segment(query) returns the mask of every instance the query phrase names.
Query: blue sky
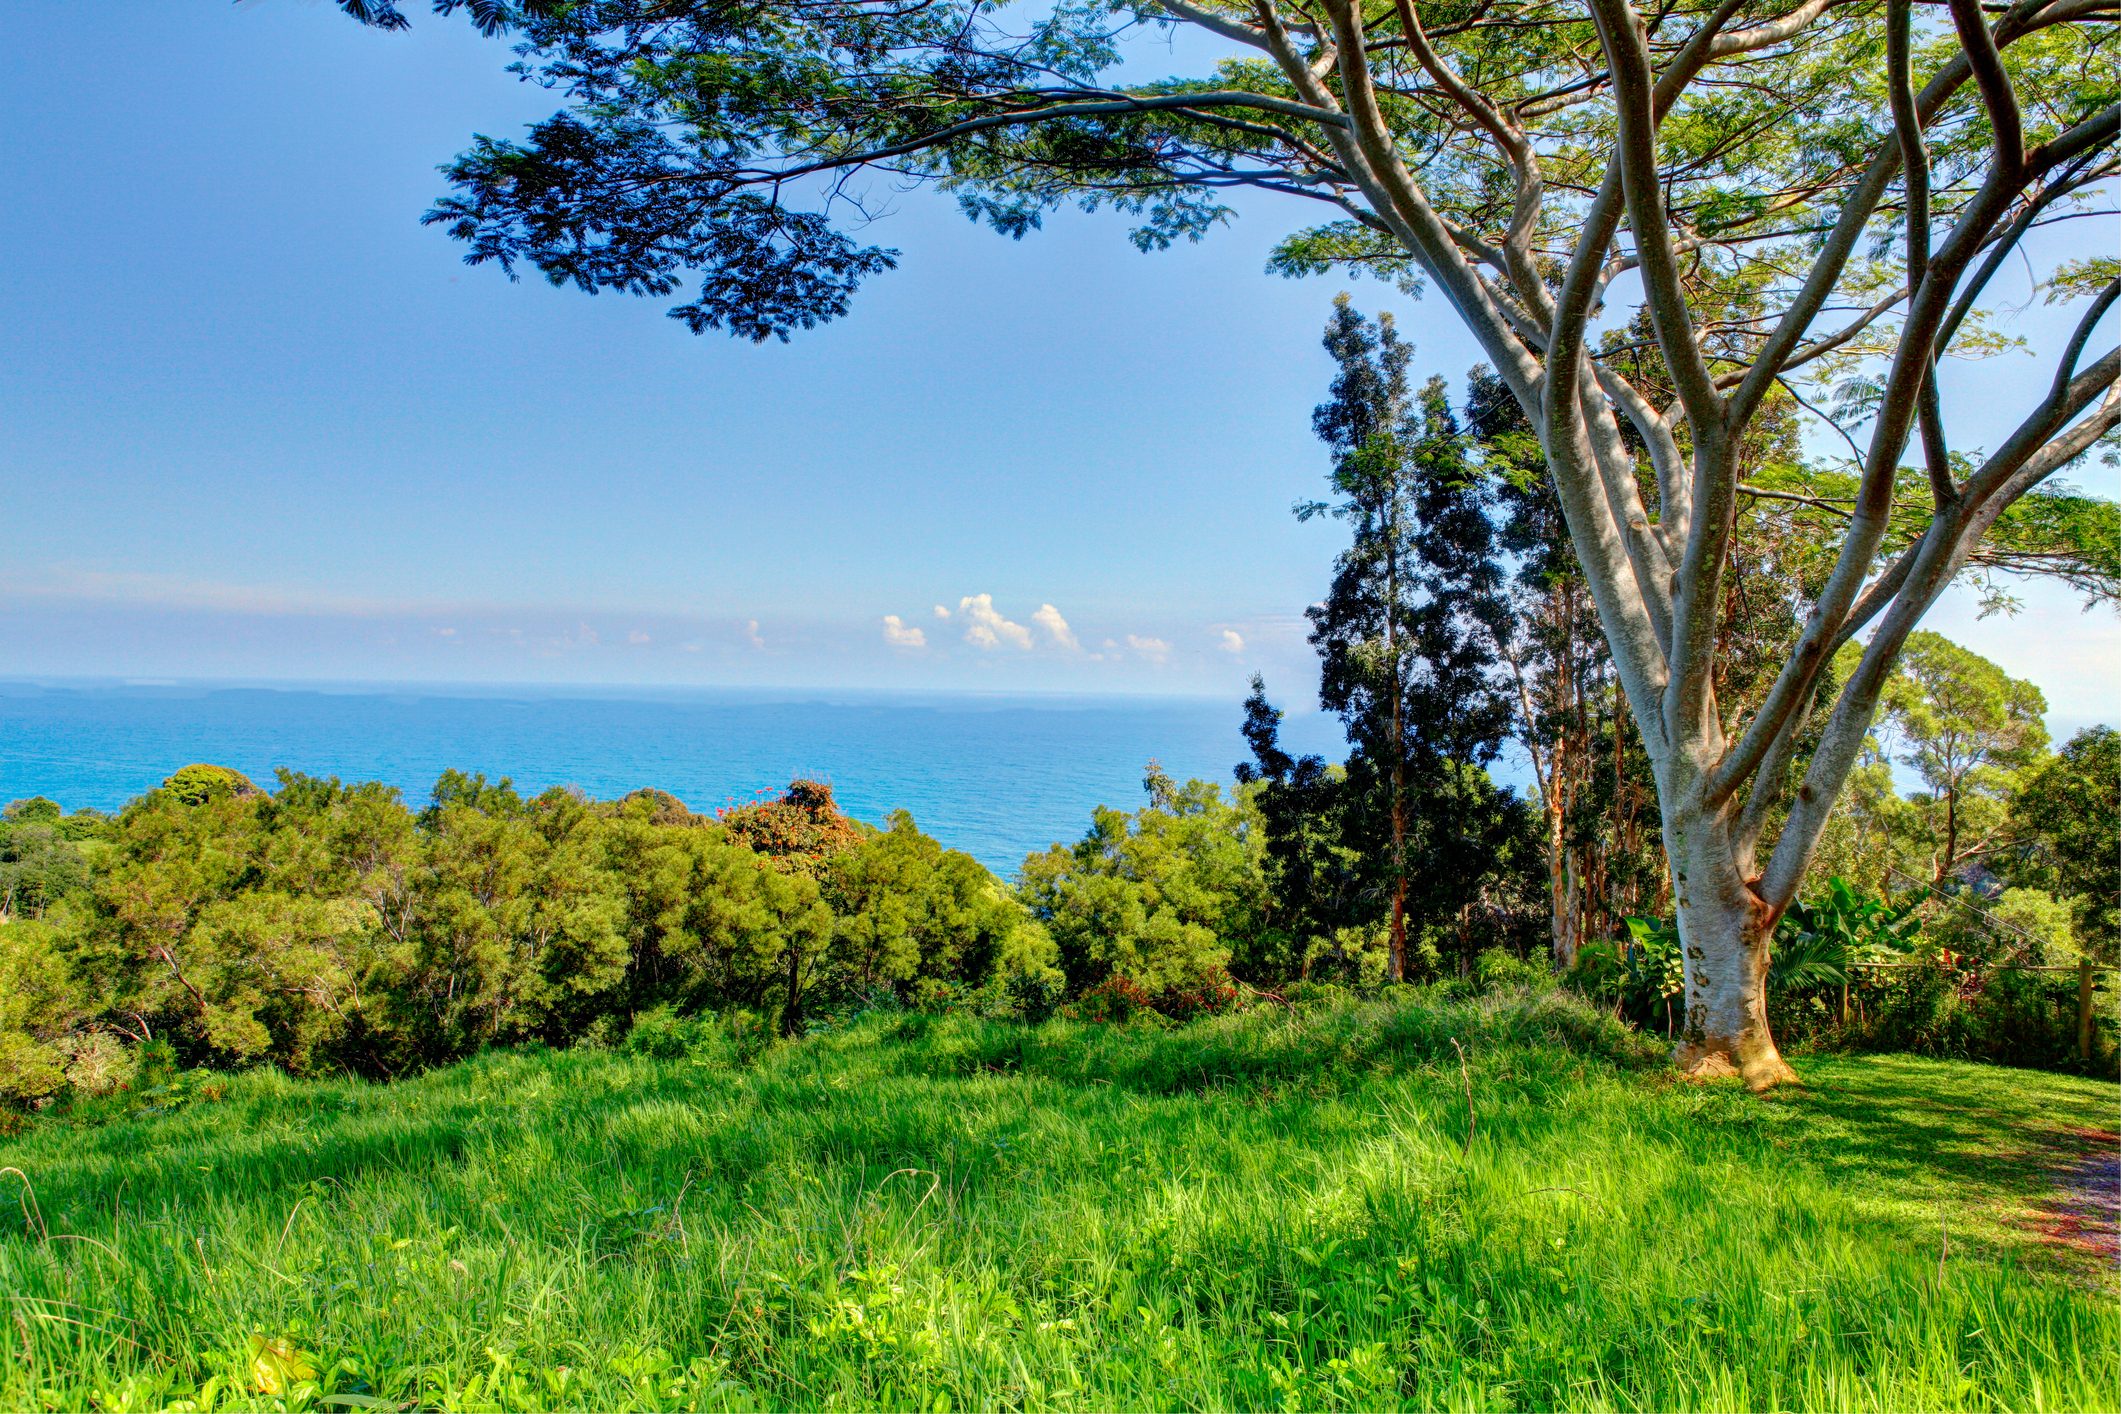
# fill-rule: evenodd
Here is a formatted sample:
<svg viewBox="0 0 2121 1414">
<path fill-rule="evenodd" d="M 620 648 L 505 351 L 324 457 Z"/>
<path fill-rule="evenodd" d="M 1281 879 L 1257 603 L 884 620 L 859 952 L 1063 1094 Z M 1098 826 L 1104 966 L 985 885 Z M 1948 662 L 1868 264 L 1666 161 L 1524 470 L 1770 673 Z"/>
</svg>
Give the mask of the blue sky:
<svg viewBox="0 0 2121 1414">
<path fill-rule="evenodd" d="M 416 221 L 441 184 L 434 171 L 476 131 L 510 133 L 551 105 L 500 72 L 505 53 L 461 24 L 420 20 L 408 35 L 361 31 L 321 0 L 15 0 L 0 70 L 0 497 L 0 675 L 790 685 L 1236 693 L 1256 667 L 1293 698 L 1310 678 L 1299 613 L 1325 584 L 1336 528 L 1294 523 L 1288 505 L 1316 491 L 1326 462 L 1307 424 L 1329 373 L 1316 339 L 1339 281 L 1284 282 L 1262 273 L 1266 250 L 1302 213 L 1265 205 L 1200 246 L 1143 256 L 1115 220 L 1066 215 L 1019 244 L 971 227 L 944 198 L 874 189 L 891 211 L 875 237 L 902 250 L 901 268 L 863 291 L 850 318 L 780 346 L 691 337 L 650 303 L 510 284 Z M 2037 591 L 2018 620 L 1975 623 L 1966 600 L 1945 607 L 1938 625 L 2041 682 L 2069 720 L 2098 713 L 2121 661 L 2114 622 Z M 1457 378 L 1478 356 L 1445 314 L 1359 284 L 1360 302 L 1398 306 L 1428 369 Z M 1980 371 L 1982 397 L 2046 378 L 2027 361 Z"/>
</svg>

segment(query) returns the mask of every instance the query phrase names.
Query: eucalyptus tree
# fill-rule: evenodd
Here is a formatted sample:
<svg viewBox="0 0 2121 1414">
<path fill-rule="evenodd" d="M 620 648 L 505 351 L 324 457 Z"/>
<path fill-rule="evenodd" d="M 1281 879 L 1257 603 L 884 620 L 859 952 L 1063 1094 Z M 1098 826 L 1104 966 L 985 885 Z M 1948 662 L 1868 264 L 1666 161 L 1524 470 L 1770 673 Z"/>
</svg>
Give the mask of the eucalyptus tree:
<svg viewBox="0 0 2121 1414">
<path fill-rule="evenodd" d="M 1588 931 L 1586 915 L 1600 912 L 1599 865 L 1621 852 L 1610 833 L 1587 828 L 1587 818 L 1606 814 L 1595 806 L 1620 804 L 1627 793 L 1617 771 L 1610 790 L 1596 791 L 1600 765 L 1625 760 L 1623 736 L 1611 710 L 1616 691 L 1593 606 L 1569 544 L 1567 526 L 1534 432 L 1517 402 L 1492 370 L 1481 365 L 1467 377 L 1466 420 L 1499 503 L 1499 544 L 1514 563 L 1505 591 L 1510 606 L 1494 648 L 1517 698 L 1515 734 L 1534 775 L 1545 837 L 1551 956 L 1558 971 L 1572 969 Z M 1599 751 L 1602 737 L 1612 737 L 1613 752 Z"/>
<path fill-rule="evenodd" d="M 970 0 L 435 0 L 516 41 L 520 71 L 555 90 L 563 106 L 519 142 L 480 137 L 448 170 L 455 189 L 429 213 L 484 260 L 587 288 L 679 297 L 670 312 L 691 326 L 765 339 L 833 317 L 896 253 L 858 241 L 860 174 L 942 185 L 973 215 L 1017 236 L 1067 202 L 1133 212 L 1143 247 L 1198 236 L 1230 215 L 1234 189 L 1280 193 L 1328 216 L 1277 249 L 1285 271 L 1355 266 L 1421 284 L 1462 320 L 1537 431 L 1618 676 L 1653 766 L 1687 962 L 1684 1067 L 1769 1085 L 1788 1076 L 1765 1017 L 1769 938 L 1797 889 L 1905 640 L 1996 519 L 2121 423 L 2121 349 L 2094 350 L 2095 327 L 2121 294 L 2112 259 L 2048 263 L 2042 281 L 2083 313 L 2049 358 L 2052 382 L 1978 452 L 1935 375 L 1939 359 L 1994 345 L 1980 312 L 1998 274 L 2047 245 L 2027 238 L 2112 191 L 2121 126 L 2114 0 L 1672 0 L 1646 12 L 1628 0 L 1064 0 L 1022 13 Z M 1776 390 L 1826 378 L 1858 385 L 1867 422 L 1834 562 L 1756 710 L 1736 714 L 1714 691 L 1743 439 Z M 1160 82 L 1114 81 L 1130 35 L 1165 24 L 1203 31 L 1232 56 Z M 1643 311 L 1660 398 L 1631 377 L 1598 328 L 1631 308 Z M 1889 533 L 1903 477 L 1927 500 L 1919 531 L 1903 546 Z M 1821 692 L 1835 650 L 1869 630 L 1855 671 Z M 402 26 L 397 0 L 340 0 L 357 19 Z M 1623 425 L 1655 470 L 1642 487 Z"/>
</svg>

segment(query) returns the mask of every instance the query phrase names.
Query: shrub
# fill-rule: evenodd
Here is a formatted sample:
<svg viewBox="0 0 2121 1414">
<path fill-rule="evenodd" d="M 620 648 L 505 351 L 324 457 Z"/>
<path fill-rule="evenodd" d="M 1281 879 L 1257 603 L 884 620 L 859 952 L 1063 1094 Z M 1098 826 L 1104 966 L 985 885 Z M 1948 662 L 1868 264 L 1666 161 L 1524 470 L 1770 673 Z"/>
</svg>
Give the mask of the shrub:
<svg viewBox="0 0 2121 1414">
<path fill-rule="evenodd" d="M 763 1017 L 739 1008 L 719 1014 L 707 1012 L 684 1016 L 668 1006 L 658 1006 L 637 1015 L 622 1047 L 626 1052 L 664 1060 L 685 1060 L 695 1065 L 741 1067 L 753 1063 L 771 1043 L 774 1035 Z"/>
<path fill-rule="evenodd" d="M 77 973 L 71 950 L 62 947 L 62 936 L 44 923 L 19 920 L 0 926 L 0 1102 L 24 1104 L 44 1101 L 67 1087 L 69 1067 L 82 1040 L 81 1022 L 92 1006 L 90 988 Z"/>
<path fill-rule="evenodd" d="M 913 984 L 911 1002 L 913 1007 L 919 1011 L 941 1015 L 970 1010 L 973 998 L 971 990 L 960 983 L 944 978 L 928 977 L 919 979 Z"/>
<path fill-rule="evenodd" d="M 1071 1019 L 1096 1023 L 1124 1023 L 1154 1010 L 1154 1000 L 1143 987 L 1123 975 L 1114 974 L 1087 991 L 1062 1012 Z"/>
<path fill-rule="evenodd" d="M 1553 973 L 1542 960 L 1522 958 L 1505 948 L 1491 947 L 1480 952 L 1474 962 L 1473 974 L 1476 987 L 1481 994 L 1510 990 L 1536 990 L 1553 985 Z"/>
<path fill-rule="evenodd" d="M 1005 968 L 991 981 L 987 990 L 992 999 L 986 1013 L 992 1016 L 1032 1023 L 1045 1021 L 1057 1012 L 1065 996 L 1065 978 L 1057 967 L 1047 966 L 1042 968 Z"/>
<path fill-rule="evenodd" d="M 1174 1020 L 1182 1021 L 1232 1011 L 1244 1004 L 1240 988 L 1225 970 L 1217 968 L 1185 982 L 1166 987 L 1155 995 L 1152 1004 L 1157 1012 Z"/>
<path fill-rule="evenodd" d="M 129 1088 L 140 1070 L 137 1050 L 104 1031 L 91 1031 L 75 1040 L 65 1070 L 66 1081 L 76 1093 L 92 1097 L 107 1095 Z"/>
<path fill-rule="evenodd" d="M 1304 950 L 1304 973 L 1306 980 L 1335 981 L 1364 990 L 1373 989 L 1382 984 L 1389 970 L 1390 950 L 1390 930 L 1384 922 L 1338 928 L 1330 937 L 1312 937 Z"/>
<path fill-rule="evenodd" d="M 1306 979 L 1292 983 L 1282 991 L 1283 999 L 1293 1007 L 1326 1007 L 1343 1005 L 1354 1000 L 1354 994 L 1349 988 L 1337 983 Z"/>
<path fill-rule="evenodd" d="M 712 1029 L 710 1017 L 681 1017 L 670 1006 L 659 1006 L 640 1013 L 636 1018 L 625 1039 L 623 1048 L 628 1052 L 658 1059 L 677 1059 L 689 1056 Z"/>
<path fill-rule="evenodd" d="M 1937 1057 L 2047 1068 L 2076 1068 L 2079 1064 L 2076 1034 L 2077 978 L 2072 974 L 1984 968 L 1977 962 L 1955 957 L 1948 966 L 1940 956 L 1938 965 L 1856 971 L 1851 991 L 1849 1024 L 1844 1026 L 1823 1007 L 1812 1014 L 1811 1040 L 1832 1047 L 1871 1051 L 1902 1051 Z M 2094 1069 L 2110 1072 L 2114 1049 L 2111 994 L 2095 1000 Z M 1793 1035 L 1804 1036 L 1802 1012 L 1790 1017 Z"/>
<path fill-rule="evenodd" d="M 1670 1035 L 1676 1030 L 1683 1004 L 1683 962 L 1676 921 L 1626 918 L 1629 935 L 1625 942 L 1601 939 L 1584 943 L 1568 980 L 1578 992 L 1613 1006 L 1620 1015 L 1646 1028 L 1654 1027 Z"/>
<path fill-rule="evenodd" d="M 1791 910 L 1778 934 L 1769 995 L 1771 1023 L 1786 1044 L 1873 1051 L 1903 1051 L 1939 1057 L 2069 1069 L 2079 1065 L 2075 1027 L 2077 982 L 2074 975 L 2026 971 L 2017 966 L 2063 963 L 2076 957 L 2069 909 L 2037 889 L 2012 888 L 1995 901 L 1978 904 L 1967 893 L 1924 890 L 1897 900 L 1879 899 L 1831 877 L 1819 896 Z M 2095 1030 L 2095 1050 L 2103 1056 L 2110 1044 L 2105 1024 Z"/>
</svg>

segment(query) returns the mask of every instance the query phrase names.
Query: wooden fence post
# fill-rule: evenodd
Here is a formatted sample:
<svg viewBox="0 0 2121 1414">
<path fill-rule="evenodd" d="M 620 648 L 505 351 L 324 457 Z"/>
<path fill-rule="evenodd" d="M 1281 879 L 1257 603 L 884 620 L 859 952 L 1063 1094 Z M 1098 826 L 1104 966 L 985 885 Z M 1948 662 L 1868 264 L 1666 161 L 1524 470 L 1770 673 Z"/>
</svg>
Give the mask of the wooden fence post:
<svg viewBox="0 0 2121 1414">
<path fill-rule="evenodd" d="M 2077 1037 L 2080 1060 L 2088 1066 L 2093 1058 L 2093 962 L 2089 959 L 2081 959 L 2078 968 L 2078 994 Z"/>
</svg>

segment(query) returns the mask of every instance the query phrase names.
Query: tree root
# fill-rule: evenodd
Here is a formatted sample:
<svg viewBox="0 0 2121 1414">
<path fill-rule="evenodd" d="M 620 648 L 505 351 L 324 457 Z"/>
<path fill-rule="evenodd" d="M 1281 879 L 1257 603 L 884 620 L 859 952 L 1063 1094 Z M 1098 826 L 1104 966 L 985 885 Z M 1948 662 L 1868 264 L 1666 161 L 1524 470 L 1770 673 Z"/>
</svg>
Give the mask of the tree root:
<svg viewBox="0 0 2121 1414">
<path fill-rule="evenodd" d="M 1802 1085 L 1800 1077 L 1775 1051 L 1734 1060 L 1730 1049 L 1690 1044 L 1681 1047 L 1674 1058 L 1681 1075 L 1687 1080 L 1704 1082 L 1740 1078 L 1751 1092 L 1761 1094 L 1782 1085 Z"/>
</svg>

